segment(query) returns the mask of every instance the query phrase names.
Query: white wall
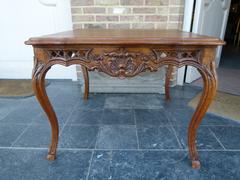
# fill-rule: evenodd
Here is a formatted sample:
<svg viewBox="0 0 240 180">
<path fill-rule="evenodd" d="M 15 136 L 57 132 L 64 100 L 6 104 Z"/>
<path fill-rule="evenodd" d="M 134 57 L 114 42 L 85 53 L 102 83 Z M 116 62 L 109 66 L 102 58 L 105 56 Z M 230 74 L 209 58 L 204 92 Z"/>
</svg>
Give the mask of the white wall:
<svg viewBox="0 0 240 180">
<path fill-rule="evenodd" d="M 19 78 L 31 78 L 31 74 L 33 63 L 33 51 L 31 46 L 24 45 L 24 41 L 31 37 L 36 36 L 53 33 L 66 30 L 70 30 L 72 27 L 71 17 L 70 0 L 0 0 L 0 78 L 10 78 L 14 79 Z M 51 69 L 48 74 L 46 78 L 67 78 L 76 79 L 75 67 L 66 68 L 56 66 Z"/>
</svg>

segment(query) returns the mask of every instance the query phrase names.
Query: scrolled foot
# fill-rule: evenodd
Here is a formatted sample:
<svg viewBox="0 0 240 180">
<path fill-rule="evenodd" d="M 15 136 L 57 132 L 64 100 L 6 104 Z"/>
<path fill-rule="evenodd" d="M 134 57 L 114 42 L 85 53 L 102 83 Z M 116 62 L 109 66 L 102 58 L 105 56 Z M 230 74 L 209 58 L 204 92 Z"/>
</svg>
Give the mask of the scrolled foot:
<svg viewBox="0 0 240 180">
<path fill-rule="evenodd" d="M 47 160 L 52 161 L 54 161 L 56 159 L 56 155 L 52 154 L 48 154 L 47 156 Z"/>
<path fill-rule="evenodd" d="M 201 166 L 200 161 L 196 160 L 193 160 L 192 163 L 192 168 L 195 169 L 200 169 Z"/>
</svg>

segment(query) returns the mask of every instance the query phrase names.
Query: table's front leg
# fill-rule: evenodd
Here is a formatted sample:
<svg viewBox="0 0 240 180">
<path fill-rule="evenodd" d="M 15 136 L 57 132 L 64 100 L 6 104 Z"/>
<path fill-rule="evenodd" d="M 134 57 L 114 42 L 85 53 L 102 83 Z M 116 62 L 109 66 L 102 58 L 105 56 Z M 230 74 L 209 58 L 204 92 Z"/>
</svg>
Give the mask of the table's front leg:
<svg viewBox="0 0 240 180">
<path fill-rule="evenodd" d="M 196 138 L 197 130 L 201 122 L 201 121 L 205 114 L 216 93 L 217 83 L 217 75 L 215 69 L 215 62 L 213 61 L 208 64 L 210 65 L 202 65 L 202 67 L 198 69 L 203 79 L 204 85 L 204 90 L 203 90 L 201 98 L 190 122 L 188 132 L 188 145 L 190 156 L 192 163 L 192 167 L 195 168 L 200 168 L 200 163 L 197 151 L 196 144 Z"/>
<path fill-rule="evenodd" d="M 32 87 L 38 100 L 46 114 L 47 114 L 51 127 L 51 143 L 49 147 L 49 151 L 47 157 L 48 160 L 54 160 L 56 156 L 56 151 L 58 142 L 59 130 L 58 121 L 55 113 L 52 106 L 46 93 L 45 86 L 45 78 L 47 71 L 51 68 L 47 66 L 42 62 L 40 61 L 35 58 L 34 61 L 35 64 L 33 69 L 32 78 Z"/>
</svg>

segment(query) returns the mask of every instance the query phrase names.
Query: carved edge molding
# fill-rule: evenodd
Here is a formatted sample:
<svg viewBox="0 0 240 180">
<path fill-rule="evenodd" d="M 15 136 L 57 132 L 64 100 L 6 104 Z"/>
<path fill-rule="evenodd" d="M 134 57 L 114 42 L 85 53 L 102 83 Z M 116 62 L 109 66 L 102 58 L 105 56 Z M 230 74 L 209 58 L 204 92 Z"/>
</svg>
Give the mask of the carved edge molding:
<svg viewBox="0 0 240 180">
<path fill-rule="evenodd" d="M 177 51 L 174 49 L 154 48 L 150 49 L 146 48 L 142 49 L 134 49 L 121 47 L 109 50 L 105 49 L 96 49 L 92 48 L 86 49 L 73 49 L 67 50 L 45 49 L 44 52 L 48 60 L 44 60 L 48 65 L 59 64 L 66 66 L 74 64 L 79 64 L 84 66 L 90 71 L 97 70 L 105 73 L 113 77 L 118 77 L 123 78 L 128 77 L 132 77 L 140 73 L 148 70 L 152 72 L 157 71 L 159 67 L 167 63 L 167 62 L 177 66 L 181 66 L 184 62 L 189 61 L 196 64 L 201 64 L 201 59 L 202 51 L 197 49 L 178 49 Z M 43 64 L 35 63 L 35 69 L 42 68 Z M 38 74 L 38 71 L 34 72 Z"/>
</svg>

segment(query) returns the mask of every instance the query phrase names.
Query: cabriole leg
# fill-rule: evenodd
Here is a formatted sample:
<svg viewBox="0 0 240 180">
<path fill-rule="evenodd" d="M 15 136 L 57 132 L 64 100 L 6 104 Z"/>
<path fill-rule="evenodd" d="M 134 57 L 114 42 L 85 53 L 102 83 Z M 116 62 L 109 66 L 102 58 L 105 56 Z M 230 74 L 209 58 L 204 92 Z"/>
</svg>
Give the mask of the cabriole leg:
<svg viewBox="0 0 240 180">
<path fill-rule="evenodd" d="M 48 160 L 54 160 L 56 157 L 56 151 L 58 142 L 59 130 L 58 121 L 55 113 L 50 102 L 48 97 L 46 93 L 45 86 L 45 77 L 47 72 L 50 68 L 51 67 L 46 67 L 44 63 L 36 59 L 35 58 L 35 63 L 32 76 L 32 86 L 34 93 L 35 91 L 35 96 L 36 96 L 41 106 L 47 115 L 48 118 L 51 126 L 51 143 L 49 147 L 49 151 L 47 157 Z"/>
<path fill-rule="evenodd" d="M 188 145 L 190 157 L 191 158 L 192 168 L 196 169 L 200 168 L 200 163 L 198 154 L 196 146 L 196 138 L 197 130 L 200 124 L 202 119 L 204 116 L 206 112 L 216 93 L 217 81 L 217 75 L 215 69 L 215 63 L 211 62 L 209 66 L 204 67 L 203 70 L 199 70 L 199 71 L 202 76 L 204 84 L 204 89 L 200 100 L 189 125 L 188 134 Z"/>
</svg>

